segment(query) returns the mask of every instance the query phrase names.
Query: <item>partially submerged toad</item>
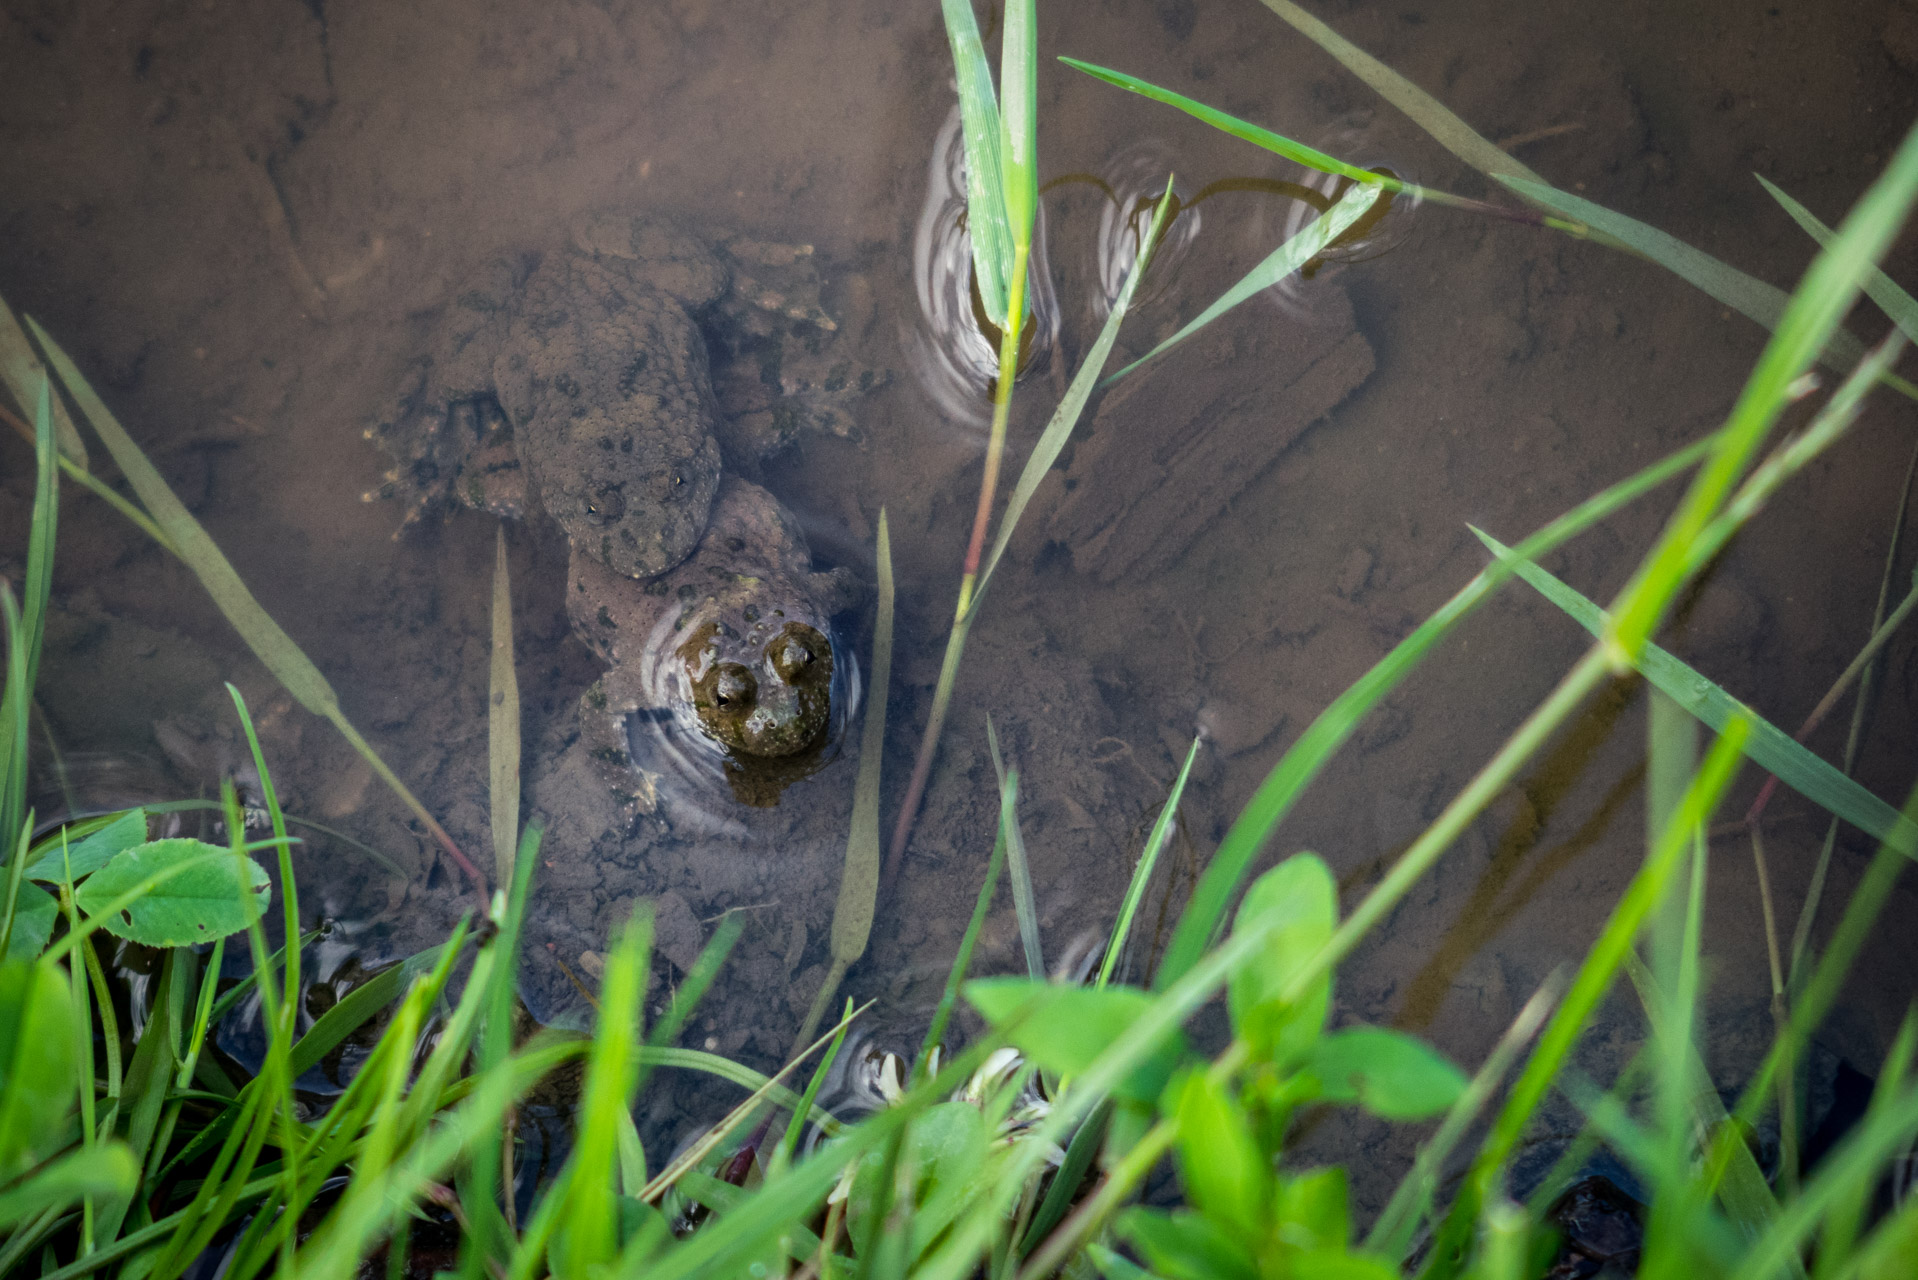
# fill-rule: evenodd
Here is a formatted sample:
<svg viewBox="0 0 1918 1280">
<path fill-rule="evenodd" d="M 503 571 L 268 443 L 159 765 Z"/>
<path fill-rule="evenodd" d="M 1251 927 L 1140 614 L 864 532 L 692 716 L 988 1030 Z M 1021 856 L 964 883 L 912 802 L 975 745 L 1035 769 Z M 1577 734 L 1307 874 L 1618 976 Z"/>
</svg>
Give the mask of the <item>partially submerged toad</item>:
<svg viewBox="0 0 1918 1280">
<path fill-rule="evenodd" d="M 381 492 L 410 499 L 409 520 L 445 497 L 510 518 L 543 509 L 565 529 L 572 549 L 567 601 L 576 632 L 608 665 L 606 676 L 581 699 L 582 732 L 626 802 L 648 811 L 658 803 L 650 779 L 633 761 L 633 728 L 647 718 L 671 718 L 726 751 L 736 792 L 751 804 L 773 803 L 783 783 L 810 770 L 832 721 L 831 614 L 851 603 L 852 577 L 844 570 L 814 574 L 802 532 L 767 490 L 722 470 L 755 465 L 808 424 L 848 432 L 836 396 L 871 385 L 822 357 L 831 330 L 805 250 L 733 240 L 716 253 L 668 221 L 604 215 L 586 223 L 566 251 L 496 262 L 455 299 L 438 347 L 377 437 L 399 460 Z M 727 364 L 727 413 L 715 398 L 708 348 L 695 317 L 714 323 Z"/>
</svg>

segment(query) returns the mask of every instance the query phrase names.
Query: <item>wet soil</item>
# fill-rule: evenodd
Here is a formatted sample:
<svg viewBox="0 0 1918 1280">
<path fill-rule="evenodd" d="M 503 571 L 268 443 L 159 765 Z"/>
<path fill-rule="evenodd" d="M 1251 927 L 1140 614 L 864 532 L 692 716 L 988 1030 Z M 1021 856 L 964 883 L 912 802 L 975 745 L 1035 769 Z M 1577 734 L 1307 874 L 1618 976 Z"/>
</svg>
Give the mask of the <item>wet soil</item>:
<svg viewBox="0 0 1918 1280">
<path fill-rule="evenodd" d="M 329 675 L 350 717 L 468 850 L 487 849 L 484 758 L 492 519 L 472 512 L 395 539 L 399 510 L 363 500 L 389 462 L 364 440 L 460 280 L 494 255 L 549 243 L 588 211 L 635 207 L 818 251 L 843 345 L 894 378 L 859 407 L 856 431 L 807 437 L 762 476 L 805 524 L 817 560 L 869 576 L 878 508 L 890 509 L 902 615 L 887 747 L 888 822 L 929 702 L 976 490 L 982 439 L 913 377 L 912 235 L 952 91 L 937 6 L 423 2 L 0 1 L 0 294 L 57 333 L 275 616 Z M 1652 267 L 1585 244 L 1426 206 L 1390 254 L 1325 272 L 1286 304 L 1256 300 L 1108 397 L 1028 518 L 974 636 L 919 836 L 849 988 L 909 1029 L 935 999 L 989 851 L 997 804 L 984 737 L 989 713 L 1015 765 L 1049 956 L 1107 927 L 1144 833 L 1194 732 L 1207 733 L 1168 868 L 1143 914 L 1152 937 L 1251 789 L 1317 713 L 1483 564 L 1467 521 L 1510 540 L 1719 422 L 1764 341 L 1762 331 Z M 1918 108 L 1918 12 L 1898 4 L 1544 5 L 1477 2 L 1321 5 L 1321 15 L 1554 181 L 1789 287 L 1811 249 L 1749 177 L 1759 171 L 1834 221 L 1874 175 Z M 362 964 L 433 941 L 469 902 L 456 873 L 328 729 L 278 698 L 189 576 L 101 505 L 75 495 L 65 511 L 42 702 L 55 737 L 76 760 L 170 762 L 182 785 L 203 785 L 234 763 L 218 682 L 233 679 L 270 718 L 269 748 L 291 803 L 384 852 L 400 877 L 333 843 L 302 851 L 304 910 L 335 917 Z M 744 841 L 706 832 L 613 839 L 560 774 L 576 698 L 598 671 L 565 622 L 562 535 L 538 520 L 509 529 L 531 808 L 550 817 L 534 945 L 587 983 L 605 930 L 643 897 L 661 906 L 669 983 L 721 912 L 745 911 L 742 944 L 690 1040 L 767 1067 L 784 1052 L 821 973 L 856 750 L 807 780 Z M 1643 690 L 1623 683 L 1601 695 L 1468 833 L 1341 974 L 1340 1016 L 1398 1023 L 1475 1062 L 1548 971 L 1577 957 L 1642 855 Z M 1795 727 L 1866 637 L 1911 439 L 1910 408 L 1883 398 L 1737 542 L 1669 630 L 1671 646 L 1784 727 Z M 1580 651 L 1582 632 L 1516 587 L 1470 622 L 1371 718 L 1277 835 L 1271 853 L 1319 849 L 1357 895 L 1448 801 Z M 1046 6 L 1040 46 L 1141 74 L 1356 159 L 1470 195 L 1487 186 L 1256 3 L 1116 0 Z M 1022 390 L 1011 455 L 1021 459 L 1099 322 L 1098 175 L 1150 144 L 1194 193 L 1217 180 L 1295 178 L 1275 159 L 1048 62 L 1039 90 L 1051 260 L 1061 305 L 1061 347 Z M 1719 842 L 1709 909 L 1713 1070 L 1735 1083 L 1767 1036 L 1764 931 L 1748 845 Z M 1253 190 L 1208 199 L 1193 247 L 1120 341 L 1133 356 L 1175 329 L 1278 241 L 1286 204 Z M 1910 995 L 1912 937 L 1879 937 L 1826 1039 L 1847 1059 L 1873 1064 Z M 1858 776 L 1894 801 L 1911 782 L 1918 647 L 1892 643 Z M 1599 600 L 1618 588 L 1669 508 L 1669 493 L 1622 514 L 1552 559 L 1552 569 Z M 1773 803 L 1766 845 L 1781 918 L 1794 919 L 1824 822 L 1789 793 Z M 1362 1204 L 1388 1188 L 1412 1135 L 1355 1120 L 1314 1130 L 1315 1158 L 1372 1153 L 1354 1179 Z M 19 568 L 28 453 L 0 440 L 0 560 Z M 1589 1044 L 1586 1067 L 1603 1078 L 1638 1047 L 1643 1021 L 1618 999 Z M 1002 895 L 977 959 L 985 973 L 1021 964 L 1009 899 Z M 1845 894 L 1870 851 L 1841 832 L 1832 892 Z M 1192 447 L 1135 451 L 1129 431 L 1189 429 Z M 1843 750 L 1842 714 L 1811 739 L 1829 759 Z M 540 981 L 557 1009 L 572 981 L 549 965 Z M 685 1100 L 665 1092 L 652 1117 L 670 1128 Z M 1289 371 L 1263 384 L 1245 366 L 1267 358 Z M 1918 279 L 1909 239 L 1886 265 Z M 863 653 L 870 621 L 847 616 L 847 639 Z"/>
</svg>

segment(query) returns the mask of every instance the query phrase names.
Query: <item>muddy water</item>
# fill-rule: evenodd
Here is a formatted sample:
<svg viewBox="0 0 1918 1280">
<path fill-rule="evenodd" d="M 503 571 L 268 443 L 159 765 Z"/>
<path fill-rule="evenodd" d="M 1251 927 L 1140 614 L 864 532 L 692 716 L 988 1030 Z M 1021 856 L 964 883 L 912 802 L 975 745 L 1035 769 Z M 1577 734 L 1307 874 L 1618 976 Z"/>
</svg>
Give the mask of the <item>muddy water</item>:
<svg viewBox="0 0 1918 1280">
<path fill-rule="evenodd" d="M 399 510 L 361 500 L 389 463 L 361 438 L 432 338 L 447 297 L 490 256 L 556 244 L 587 211 L 654 209 L 710 230 L 817 246 L 843 351 L 889 380 L 856 406 L 854 431 L 810 435 L 761 477 L 805 524 L 817 561 L 870 575 L 876 512 L 889 508 L 902 599 L 887 751 L 889 818 L 929 701 L 977 482 L 980 413 L 927 369 L 913 248 L 952 91 L 936 6 L 639 4 L 7 3 L 0 7 L 0 292 L 59 334 L 262 598 L 332 679 L 349 714 L 463 845 L 485 860 L 484 720 L 493 521 L 471 512 L 394 537 Z M 1512 539 L 1719 421 L 1763 334 L 1657 270 L 1586 245 L 1425 207 L 1389 251 L 1251 304 L 1109 394 L 1032 510 L 977 629 L 919 836 L 850 988 L 908 1037 L 936 995 L 988 852 L 996 803 L 983 733 L 988 713 L 1024 779 L 1023 814 L 1049 957 L 1107 926 L 1144 831 L 1195 731 L 1207 733 L 1171 860 L 1143 916 L 1153 936 L 1252 788 L 1314 715 L 1483 563 L 1467 521 Z M 1782 286 L 1807 261 L 1807 244 L 1749 178 L 1755 169 L 1834 220 L 1876 171 L 1918 106 L 1918 14 L 1898 4 L 1537 5 L 1348 4 L 1323 15 L 1556 183 L 1643 218 Z M 333 842 L 303 852 L 304 911 L 341 920 L 334 952 L 369 964 L 433 940 L 467 903 L 456 874 L 327 728 L 278 699 L 189 578 L 103 507 L 75 497 L 64 516 L 44 704 L 62 748 L 135 790 L 156 773 L 201 786 L 234 762 L 218 682 L 235 680 L 261 710 L 292 803 L 393 858 L 398 876 Z M 549 816 L 530 991 L 557 1016 L 576 1003 L 606 929 L 643 897 L 660 903 L 667 981 L 725 911 L 744 912 L 743 942 L 690 1039 L 765 1067 L 783 1052 L 820 976 L 856 751 L 849 749 L 770 810 L 621 839 L 554 771 L 596 663 L 568 633 L 559 531 L 537 520 L 510 529 L 531 807 Z M 1342 973 L 1340 1015 L 1414 1027 L 1473 1062 L 1546 973 L 1580 953 L 1641 854 L 1643 691 L 1623 685 L 1600 696 L 1423 883 Z M 1103 315 L 1112 216 L 1101 190 L 1171 163 L 1197 208 L 1188 245 L 1120 341 L 1134 355 L 1174 329 L 1273 245 L 1297 209 L 1272 187 L 1300 176 L 1240 144 L 1048 63 L 1040 77 L 1047 234 L 1059 340 L 1022 387 L 1012 454 L 1021 458 Z M 1785 727 L 1796 726 L 1865 637 L 1909 447 L 1910 410 L 1881 401 L 1724 556 L 1669 643 Z M 1321 850 L 1356 896 L 1452 796 L 1580 650 L 1576 628 L 1517 589 L 1482 612 L 1369 720 L 1281 831 L 1271 851 Z M 1132 70 L 1356 159 L 1471 195 L 1485 185 L 1256 3 L 1115 2 L 1045 7 L 1041 48 Z M 1720 841 L 1709 908 L 1715 1070 L 1735 1082 L 1764 1033 L 1765 949 L 1749 847 Z M 1870 1067 L 1909 995 L 1910 932 L 1879 938 L 1826 1047 Z M 1894 800 L 1910 782 L 1915 649 L 1894 641 L 1859 776 Z M 1587 535 L 1552 566 L 1594 597 L 1616 589 L 1657 528 L 1668 494 Z M 1767 845 L 1780 912 L 1794 918 L 1823 824 L 1789 793 L 1774 803 Z M 1314 1130 L 1317 1154 L 1402 1152 L 1410 1140 L 1358 1123 Z M 1602 1076 L 1637 1047 L 1641 1023 L 1620 1002 L 1595 1037 L 1588 1066 Z M 21 563 L 25 451 L 3 443 L 7 571 Z M 1004 896 L 979 954 L 986 972 L 1022 963 Z M 1833 880 L 1848 889 L 1867 852 L 1846 832 Z M 662 1090 L 653 1122 L 670 1129 L 687 1098 Z M 870 610 L 842 618 L 849 644 L 866 645 Z M 1832 724 L 1812 744 L 1835 757 L 1844 729 Z M 1909 243 L 1887 265 L 1918 279 Z"/>
</svg>

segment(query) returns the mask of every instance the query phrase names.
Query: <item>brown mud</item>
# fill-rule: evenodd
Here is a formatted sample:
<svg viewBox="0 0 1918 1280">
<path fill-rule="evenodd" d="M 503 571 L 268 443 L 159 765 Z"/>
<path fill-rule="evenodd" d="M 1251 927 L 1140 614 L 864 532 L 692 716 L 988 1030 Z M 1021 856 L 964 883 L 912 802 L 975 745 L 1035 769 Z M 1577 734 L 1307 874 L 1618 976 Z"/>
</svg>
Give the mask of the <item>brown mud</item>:
<svg viewBox="0 0 1918 1280">
<path fill-rule="evenodd" d="M 937 6 L 584 3 L 0 1 L 0 294 L 57 333 L 275 616 L 329 675 L 351 718 L 469 851 L 483 850 L 490 518 L 469 512 L 395 540 L 397 507 L 360 501 L 389 463 L 362 436 L 430 340 L 447 293 L 491 255 L 551 243 L 588 211 L 643 207 L 722 233 L 817 246 L 841 345 L 893 379 L 860 404 L 855 431 L 809 437 L 761 477 L 803 521 L 818 561 L 869 575 L 878 507 L 889 507 L 902 601 L 886 763 L 894 802 L 929 702 L 977 486 L 978 434 L 945 418 L 909 372 L 912 238 L 933 140 L 952 104 Z M 1537 231 L 1426 206 L 1392 253 L 1321 274 L 1286 308 L 1257 299 L 1108 396 L 1023 527 L 972 640 L 944 751 L 904 873 L 848 986 L 909 1036 L 936 996 L 977 887 L 998 810 L 983 726 L 989 713 L 1022 776 L 1022 810 L 1049 957 L 1108 926 L 1144 832 L 1196 730 L 1208 733 L 1167 871 L 1142 917 L 1151 932 L 1272 762 L 1321 709 L 1483 564 L 1467 521 L 1511 540 L 1720 421 L 1765 335 L 1652 266 Z M 1322 4 L 1320 14 L 1552 180 L 1789 287 L 1811 251 L 1750 177 L 1755 169 L 1834 221 L 1875 174 L 1918 108 L 1918 13 L 1900 4 L 1473 3 Z M 281 703 L 190 577 L 101 505 L 67 490 L 42 705 L 66 752 L 162 761 L 199 786 L 235 763 L 218 682 L 233 679 L 270 718 L 269 749 L 291 803 L 396 859 L 403 879 L 332 843 L 300 854 L 305 911 L 341 918 L 366 964 L 436 939 L 469 901 L 455 872 L 326 726 Z M 561 767 L 577 694 L 599 674 L 564 617 L 564 537 L 541 520 L 510 528 L 530 808 L 549 815 L 535 944 L 590 984 L 596 940 L 642 898 L 658 904 L 670 983 L 722 911 L 745 911 L 743 941 L 688 1039 L 767 1068 L 782 1054 L 822 972 L 855 750 L 795 787 L 745 844 L 679 832 L 611 843 Z M 1340 1015 L 1414 1027 L 1474 1063 L 1548 971 L 1579 956 L 1642 854 L 1643 691 L 1623 685 L 1597 700 L 1470 832 L 1341 973 Z M 1911 438 L 1911 408 L 1884 398 L 1727 553 L 1666 637 L 1674 650 L 1791 729 L 1865 640 Z M 1317 848 L 1359 894 L 1485 760 L 1585 643 L 1578 628 L 1516 586 L 1469 624 L 1369 720 L 1278 834 L 1272 853 Z M 1115 0 L 1044 6 L 1040 48 L 1124 68 L 1367 163 L 1473 196 L 1486 184 L 1251 0 Z M 1099 172 L 1145 142 L 1175 161 L 1182 183 L 1297 177 L 1273 158 L 1048 62 L 1040 72 L 1042 177 Z M 1766 1037 L 1766 948 L 1749 846 L 1718 842 L 1708 914 L 1714 1071 L 1736 1082 Z M 1175 329 L 1276 243 L 1286 210 L 1272 195 L 1229 190 L 1208 201 L 1194 247 L 1120 340 L 1130 359 Z M 1011 456 L 1021 458 L 1098 325 L 1097 188 L 1066 182 L 1046 197 L 1063 347 L 1022 390 Z M 1870 1069 L 1910 996 L 1911 932 L 1877 938 L 1825 1045 Z M 1893 641 L 1859 777 L 1894 802 L 1911 783 L 1918 647 Z M 1661 493 L 1554 556 L 1551 568 L 1598 600 L 1619 587 L 1670 504 Z M 1766 846 L 1782 919 L 1794 919 L 1824 822 L 1789 792 L 1773 802 Z M 1373 1203 L 1412 1137 L 1360 1119 L 1314 1130 L 1314 1157 L 1372 1152 L 1356 1189 Z M 0 562 L 16 577 L 24 541 L 27 452 L 1 441 Z M 1602 1078 L 1636 1050 L 1644 1024 L 1621 997 L 1593 1036 L 1585 1065 Z M 983 973 L 1021 964 L 1009 896 L 1001 894 L 977 959 Z M 1843 832 L 1831 891 L 1846 893 L 1870 850 Z M 681 1087 L 653 1102 L 655 1124 L 686 1124 Z M 1843 749 L 1843 713 L 1811 740 L 1830 759 Z M 1166 443 L 1129 450 L 1129 411 Z M 1908 239 L 1886 265 L 1909 284 L 1918 264 Z M 843 619 L 863 666 L 869 619 Z"/>
</svg>

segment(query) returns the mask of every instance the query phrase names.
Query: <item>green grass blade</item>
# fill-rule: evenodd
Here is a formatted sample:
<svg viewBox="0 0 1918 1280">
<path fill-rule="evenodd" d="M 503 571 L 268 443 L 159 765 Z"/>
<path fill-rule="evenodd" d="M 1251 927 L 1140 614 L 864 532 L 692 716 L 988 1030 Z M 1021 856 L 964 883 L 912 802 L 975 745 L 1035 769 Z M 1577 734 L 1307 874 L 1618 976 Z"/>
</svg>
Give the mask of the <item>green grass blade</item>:
<svg viewBox="0 0 1918 1280">
<path fill-rule="evenodd" d="M 887 513 L 883 506 L 879 515 L 876 555 L 878 579 L 878 598 L 872 656 L 871 684 L 867 693 L 848 842 L 830 934 L 832 964 L 795 1039 L 794 1050 L 811 1039 L 847 970 L 865 954 L 875 910 L 882 857 L 879 805 L 894 626 L 894 584 Z"/>
<path fill-rule="evenodd" d="M 1264 0 L 1268 8 L 1318 45 L 1468 165 L 1490 176 L 1537 180 L 1539 175 L 1480 135 L 1437 100 L 1404 77 L 1340 36 L 1337 32 L 1289 0 Z"/>
<path fill-rule="evenodd" d="M 1269 834 L 1289 812 L 1296 799 L 1368 714 L 1438 643 L 1513 573 L 1503 562 L 1496 562 L 1478 575 L 1320 713 L 1272 769 L 1239 814 L 1194 889 L 1152 984 L 1161 990 L 1191 967 L 1204 951 Z M 1520 548 L 1528 557 L 1545 553 L 1701 460 L 1716 443 L 1715 434 L 1675 453 L 1581 503 L 1522 542 Z"/>
<path fill-rule="evenodd" d="M 1184 327 L 1146 354 L 1114 374 L 1107 382 L 1114 381 L 1193 335 L 1227 311 L 1292 274 L 1321 253 L 1376 203 L 1384 191 L 1375 178 L 1352 187 L 1329 209 L 1278 248 Z"/>
<path fill-rule="evenodd" d="M 513 858 L 519 836 L 521 745 L 520 704 L 515 662 L 511 590 L 503 524 L 497 530 L 491 618 L 492 630 L 488 715 L 490 819 L 496 866 L 496 884 L 507 885 L 513 881 Z"/>
<path fill-rule="evenodd" d="M 953 57 L 967 165 L 968 207 L 967 229 L 971 240 L 976 281 L 987 316 L 1005 317 L 1014 243 L 1004 198 L 1005 186 L 1001 149 L 1002 127 L 988 62 L 970 0 L 941 0 L 942 14 Z"/>
<path fill-rule="evenodd" d="M 1752 760 L 1809 799 L 1908 856 L 1918 858 L 1918 829 L 1893 807 L 1759 717 L 1699 672 L 1656 645 L 1646 644 L 1634 664 L 1650 683 L 1709 727 L 1720 731 L 1736 717 L 1747 717 L 1753 726 L 1746 748 Z M 1473 531 L 1501 561 L 1511 565 L 1518 575 L 1594 635 L 1602 635 L 1610 620 L 1603 609 L 1534 563 L 1521 557 L 1475 527 Z"/>
<path fill-rule="evenodd" d="M 1909 338 L 1918 342 L 1918 301 L 1889 278 L 1881 269 L 1874 267 L 1866 277 L 1863 290 Z M 1828 246 L 1837 235 L 1799 202 L 1762 176 L 1754 174 L 1759 182 L 1799 225 L 1822 247 Z"/>
<path fill-rule="evenodd" d="M 642 908 L 625 927 L 609 954 L 574 1146 L 557 1185 L 564 1186 L 567 1203 L 548 1250 L 555 1275 L 585 1275 L 616 1258 L 619 1249 L 616 1190 L 618 1118 L 621 1112 L 629 1113 L 638 1070 L 632 1058 L 641 1024 L 641 1002 L 652 938 L 651 911 Z"/>
<path fill-rule="evenodd" d="M 1148 837 L 1125 894 L 1094 986 L 1101 988 L 1107 985 L 1126 946 L 1133 919 L 1156 867 L 1157 860 L 1169 839 L 1180 801 L 1203 738 L 1196 737 L 1184 761 L 1169 795 Z"/>
<path fill-rule="evenodd" d="M 1016 259 L 1019 247 L 1031 244 L 1037 207 L 1036 5 L 1033 0 L 1006 0 L 1001 65 L 1001 161 L 1005 208 Z M 1023 315 L 1005 327 L 1016 332 L 1023 324 Z"/>
<path fill-rule="evenodd" d="M 1166 192 L 1156 208 L 1152 223 L 1132 268 L 1099 333 L 1033 449 L 1010 496 L 967 611 L 968 618 L 977 611 L 998 564 L 1028 504 L 1063 449 L 1100 378 L 1101 373 L 1169 216 L 1173 188 L 1169 177 Z"/>
<path fill-rule="evenodd" d="M 1018 925 L 1029 974 L 1034 979 L 1043 981 L 1046 975 L 1033 891 L 1026 851 L 1017 813 L 1019 775 L 1016 769 L 1008 770 L 1002 759 L 992 722 L 988 715 L 987 730 L 989 753 L 996 773 L 1001 799 L 999 814 L 999 838 L 1004 842 Z"/>
<path fill-rule="evenodd" d="M 1180 110 L 1229 135 L 1278 154 L 1307 168 L 1367 184 L 1380 184 L 1381 176 L 1282 135 L 1131 75 L 1069 57 L 1061 57 L 1060 61 L 1099 80 Z"/>
<path fill-rule="evenodd" d="M 137 1183 L 138 1164 L 124 1144 L 112 1142 L 65 1155 L 0 1195 L 0 1230 L 10 1228 L 27 1218 L 51 1208 L 61 1208 L 85 1197 L 101 1203 L 130 1195 Z"/>
<path fill-rule="evenodd" d="M 57 528 L 58 493 L 49 381 L 42 375 L 34 404 L 36 476 L 26 569 L 18 615 L 7 628 L 9 668 L 0 702 L 0 847 L 10 848 L 26 817 L 28 726 L 43 634 Z M 17 880 L 23 859 L 13 856 L 10 882 Z M 0 927 L 0 955 L 5 955 L 6 927 Z M 9 890 L 9 904 L 14 900 L 14 890 Z"/>
</svg>

